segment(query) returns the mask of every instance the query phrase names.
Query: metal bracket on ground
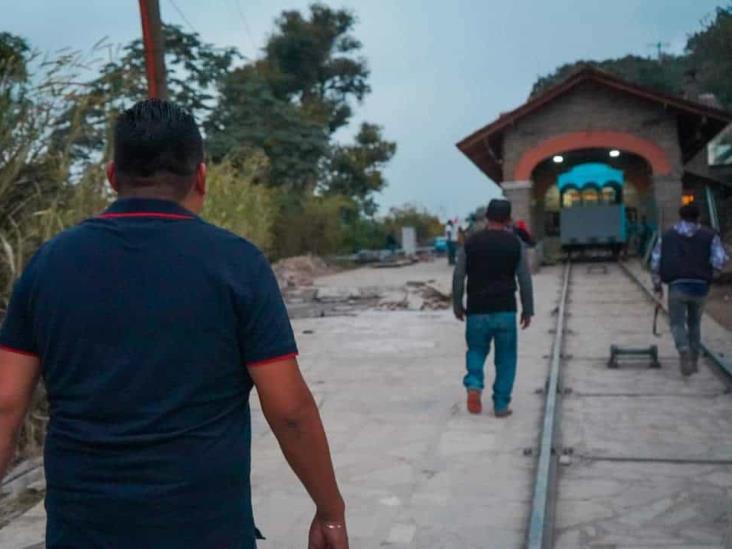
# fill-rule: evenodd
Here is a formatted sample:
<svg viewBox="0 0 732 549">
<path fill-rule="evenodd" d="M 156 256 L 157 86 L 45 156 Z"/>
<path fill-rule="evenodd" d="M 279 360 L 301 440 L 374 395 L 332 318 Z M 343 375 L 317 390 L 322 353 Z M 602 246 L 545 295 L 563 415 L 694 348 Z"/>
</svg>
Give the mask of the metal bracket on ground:
<svg viewBox="0 0 732 549">
<path fill-rule="evenodd" d="M 658 345 L 650 345 L 649 347 L 639 348 L 626 348 L 615 345 L 611 345 L 610 350 L 610 357 L 607 366 L 611 369 L 616 369 L 620 367 L 619 360 L 620 357 L 628 357 L 634 359 L 645 357 L 648 357 L 650 361 L 649 368 L 660 368 L 661 364 L 658 357 Z"/>
</svg>

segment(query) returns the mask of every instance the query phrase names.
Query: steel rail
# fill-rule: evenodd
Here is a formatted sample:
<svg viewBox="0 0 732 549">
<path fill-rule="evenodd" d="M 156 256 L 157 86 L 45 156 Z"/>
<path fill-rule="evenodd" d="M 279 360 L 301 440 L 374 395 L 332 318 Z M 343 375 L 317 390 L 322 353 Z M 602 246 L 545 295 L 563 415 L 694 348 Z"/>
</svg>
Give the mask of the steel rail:
<svg viewBox="0 0 732 549">
<path fill-rule="evenodd" d="M 728 388 L 732 388 L 732 364 L 726 361 L 717 353 L 702 341 L 701 347 L 705 354 L 710 360 L 714 367 L 713 370 L 721 379 Z M 653 291 L 649 288 L 631 271 L 629 267 L 622 262 L 618 262 L 621 268 L 629 278 L 635 282 L 644 292 L 649 299 L 655 304 L 659 305 L 667 317 L 668 311 L 667 307 L 663 301 L 657 298 Z"/>
<path fill-rule="evenodd" d="M 558 396 L 561 388 L 560 371 L 564 333 L 568 290 L 571 273 L 571 262 L 568 260 L 565 266 L 552 349 L 550 369 L 547 384 L 539 454 L 535 475 L 532 501 L 526 547 L 530 549 L 546 549 L 553 546 L 553 512 L 556 483 L 557 456 L 555 449 L 555 442 L 557 435 Z"/>
</svg>

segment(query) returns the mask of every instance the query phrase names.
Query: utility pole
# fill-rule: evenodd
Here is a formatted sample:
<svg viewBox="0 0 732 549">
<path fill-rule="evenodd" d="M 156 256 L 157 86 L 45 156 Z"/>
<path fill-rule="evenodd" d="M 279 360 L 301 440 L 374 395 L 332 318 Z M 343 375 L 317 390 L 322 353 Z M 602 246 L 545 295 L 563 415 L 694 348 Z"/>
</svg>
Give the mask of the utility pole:
<svg viewBox="0 0 732 549">
<path fill-rule="evenodd" d="M 168 99 L 164 53 L 164 44 L 159 4 L 159 0 L 139 0 L 141 17 L 146 71 L 148 86 L 148 93 L 151 98 Z"/>
</svg>

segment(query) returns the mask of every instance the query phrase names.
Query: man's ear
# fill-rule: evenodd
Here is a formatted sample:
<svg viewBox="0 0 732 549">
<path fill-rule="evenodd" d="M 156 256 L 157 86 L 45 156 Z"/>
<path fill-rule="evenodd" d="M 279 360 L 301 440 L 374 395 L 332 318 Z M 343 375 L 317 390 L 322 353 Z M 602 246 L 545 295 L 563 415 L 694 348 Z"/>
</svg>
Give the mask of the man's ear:
<svg viewBox="0 0 732 549">
<path fill-rule="evenodd" d="M 107 163 L 106 169 L 106 173 L 108 181 L 110 185 L 115 192 L 119 192 L 119 183 L 117 177 L 116 165 L 113 160 L 112 160 Z"/>
<path fill-rule="evenodd" d="M 206 180 L 207 172 L 207 168 L 205 163 L 201 162 L 198 166 L 196 170 L 195 179 L 195 189 L 201 196 L 205 196 L 207 191 L 207 184 Z"/>
</svg>

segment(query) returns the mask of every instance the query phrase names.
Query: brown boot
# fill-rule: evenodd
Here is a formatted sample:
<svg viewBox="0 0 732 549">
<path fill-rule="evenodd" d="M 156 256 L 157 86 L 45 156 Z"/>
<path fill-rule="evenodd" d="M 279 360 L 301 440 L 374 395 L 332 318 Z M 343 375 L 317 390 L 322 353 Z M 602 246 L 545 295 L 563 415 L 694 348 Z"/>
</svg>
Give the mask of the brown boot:
<svg viewBox="0 0 732 549">
<path fill-rule="evenodd" d="M 500 410 L 495 410 L 495 416 L 498 418 L 504 418 L 509 416 L 513 413 L 511 409 L 507 408 L 506 409 Z"/>
<path fill-rule="evenodd" d="M 470 414 L 482 414 L 481 392 L 477 390 L 467 390 L 467 408 Z"/>
<path fill-rule="evenodd" d="M 686 377 L 690 376 L 693 372 L 692 359 L 690 351 L 680 351 L 680 368 L 682 376 Z"/>
</svg>

